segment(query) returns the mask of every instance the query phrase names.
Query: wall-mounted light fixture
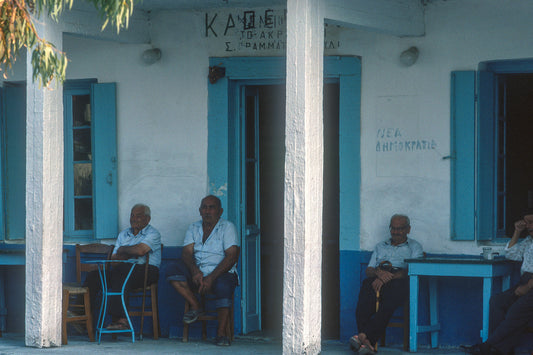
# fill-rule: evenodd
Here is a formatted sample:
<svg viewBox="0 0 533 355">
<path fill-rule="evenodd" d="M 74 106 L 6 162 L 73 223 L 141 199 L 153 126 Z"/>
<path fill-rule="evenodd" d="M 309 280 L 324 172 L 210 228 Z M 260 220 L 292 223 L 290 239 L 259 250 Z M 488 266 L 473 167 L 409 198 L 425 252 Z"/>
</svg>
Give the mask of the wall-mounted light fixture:
<svg viewBox="0 0 533 355">
<path fill-rule="evenodd" d="M 417 60 L 419 56 L 419 51 L 417 47 L 414 46 L 404 51 L 400 54 L 400 60 L 401 64 L 407 67 L 411 66 L 416 63 Z"/>
<path fill-rule="evenodd" d="M 142 54 L 142 60 L 146 65 L 150 65 L 155 63 L 161 59 L 162 54 L 160 49 L 158 48 L 153 48 L 151 49 L 145 50 Z"/>
</svg>

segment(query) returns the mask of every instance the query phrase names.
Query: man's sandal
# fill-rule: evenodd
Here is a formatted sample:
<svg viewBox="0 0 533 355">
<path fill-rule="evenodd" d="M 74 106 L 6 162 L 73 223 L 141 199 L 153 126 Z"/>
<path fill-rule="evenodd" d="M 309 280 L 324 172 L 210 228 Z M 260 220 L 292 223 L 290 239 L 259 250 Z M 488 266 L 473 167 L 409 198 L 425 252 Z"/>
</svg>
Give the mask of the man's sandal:
<svg viewBox="0 0 533 355">
<path fill-rule="evenodd" d="M 183 320 L 184 323 L 189 324 L 194 322 L 197 321 L 198 317 L 199 317 L 205 313 L 201 310 L 190 310 L 184 315 Z"/>
<path fill-rule="evenodd" d="M 359 351 L 359 348 L 360 350 L 362 344 L 358 337 L 358 335 L 354 335 L 349 339 L 350 349 L 355 352 Z"/>
</svg>

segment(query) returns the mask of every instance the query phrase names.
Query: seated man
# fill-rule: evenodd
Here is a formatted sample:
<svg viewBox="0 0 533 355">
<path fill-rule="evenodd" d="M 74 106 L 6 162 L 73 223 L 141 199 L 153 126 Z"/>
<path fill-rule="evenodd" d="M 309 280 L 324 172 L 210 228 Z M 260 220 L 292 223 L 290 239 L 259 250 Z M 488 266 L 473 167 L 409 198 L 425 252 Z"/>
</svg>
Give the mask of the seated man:
<svg viewBox="0 0 533 355">
<path fill-rule="evenodd" d="M 130 222 L 131 228 L 124 229 L 118 236 L 111 258 L 115 260 L 134 260 L 137 262 L 125 288 L 126 294 L 130 289 L 141 288 L 144 286 L 144 275 L 146 259 L 146 255 L 149 255 L 148 278 L 148 285 L 157 282 L 159 277 L 159 268 L 161 260 L 161 237 L 159 232 L 153 227 L 149 223 L 151 219 L 151 212 L 148 206 L 141 204 L 137 204 L 131 209 Z M 109 312 L 112 316 L 112 322 L 106 329 L 114 330 L 129 329 L 129 325 L 126 318 L 120 297 L 112 295 L 109 299 Z M 109 276 L 109 283 L 108 287 L 112 290 L 120 290 L 127 275 L 131 268 L 131 263 L 116 263 L 111 269 Z"/>
<path fill-rule="evenodd" d="M 489 319 L 490 323 L 489 336 L 486 342 L 468 348 L 469 353 L 478 355 L 501 354 L 512 354 L 514 346 L 518 344 L 528 324 L 533 318 L 533 209 L 524 212 L 522 220 L 515 222 L 513 236 L 506 246 L 505 255 L 507 259 L 522 261 L 520 282 L 503 293 L 497 294 L 491 297 Z M 529 235 L 519 244 L 518 240 L 521 234 L 526 228 Z"/>
<path fill-rule="evenodd" d="M 407 237 L 411 230 L 409 217 L 403 215 L 395 214 L 391 218 L 389 227 L 391 238 L 377 244 L 371 256 L 366 272 L 367 278 L 363 281 L 356 310 L 356 320 L 359 333 L 350 338 L 350 346 L 352 350 L 361 354 L 372 354 L 376 351 L 375 344 L 385 331 L 388 323 L 395 310 L 407 300 L 409 289 L 405 259 L 423 257 L 422 245 L 414 240 Z M 379 309 L 376 313 L 376 298 L 378 291 L 380 295 Z"/>
<path fill-rule="evenodd" d="M 239 254 L 239 241 L 234 224 L 226 220 L 220 218 L 222 214 L 221 201 L 216 197 L 211 195 L 204 198 L 199 209 L 202 220 L 191 224 L 186 233 L 181 259 L 167 268 L 167 279 L 170 283 L 191 305 L 191 310 L 184 315 L 183 322 L 189 324 L 196 321 L 203 312 L 194 292 L 202 294 L 211 292 L 215 295 L 218 321 L 217 336 L 215 340 L 216 345 L 223 346 L 230 346 L 230 341 L 225 332 L 225 326 L 228 320 L 230 307 L 233 301 L 231 298 L 238 281 L 236 266 Z"/>
</svg>

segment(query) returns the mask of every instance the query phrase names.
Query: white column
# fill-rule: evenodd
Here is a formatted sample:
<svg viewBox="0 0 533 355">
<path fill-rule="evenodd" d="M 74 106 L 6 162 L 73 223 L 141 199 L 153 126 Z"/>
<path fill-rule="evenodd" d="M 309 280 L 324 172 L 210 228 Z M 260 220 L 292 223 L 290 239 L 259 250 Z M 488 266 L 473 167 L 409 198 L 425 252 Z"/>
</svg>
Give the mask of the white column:
<svg viewBox="0 0 533 355">
<path fill-rule="evenodd" d="M 318 354 L 321 350 L 321 273 L 322 249 L 322 200 L 323 178 L 323 70 L 324 22 L 320 0 L 288 0 L 287 4 L 286 125 L 285 190 L 284 208 L 285 212 L 283 315 L 283 354 Z"/>
<path fill-rule="evenodd" d="M 27 51 L 27 90 L 26 173 L 26 301 L 25 342 L 26 346 L 41 347 L 61 346 L 62 272 L 63 226 L 63 121 L 62 86 L 53 83 L 50 89 L 39 87 L 39 83 L 32 80 L 31 51 Z M 50 19 L 40 19 L 34 22 L 40 35 L 55 44 L 57 48 L 62 48 L 62 34 Z"/>
</svg>

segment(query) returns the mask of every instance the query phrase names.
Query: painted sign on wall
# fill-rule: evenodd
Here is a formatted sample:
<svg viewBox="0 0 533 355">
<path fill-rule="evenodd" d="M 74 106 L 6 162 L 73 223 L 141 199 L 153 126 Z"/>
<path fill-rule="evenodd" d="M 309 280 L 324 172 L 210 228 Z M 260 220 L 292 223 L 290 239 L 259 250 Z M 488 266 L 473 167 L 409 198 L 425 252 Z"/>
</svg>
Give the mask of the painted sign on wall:
<svg viewBox="0 0 533 355">
<path fill-rule="evenodd" d="M 286 30 L 287 10 L 282 8 L 256 8 L 252 9 L 231 9 L 205 13 L 204 28 L 204 36 L 208 39 L 212 49 L 217 52 L 222 52 L 226 55 L 230 54 L 281 55 L 286 51 Z M 325 51 L 338 49 L 341 43 L 336 37 L 336 26 L 325 26 L 325 38 L 324 45 Z"/>
</svg>

